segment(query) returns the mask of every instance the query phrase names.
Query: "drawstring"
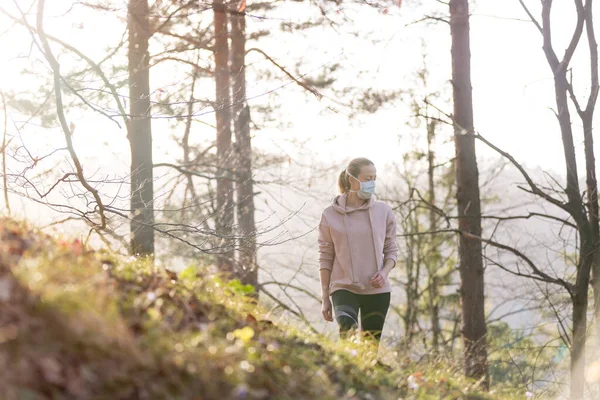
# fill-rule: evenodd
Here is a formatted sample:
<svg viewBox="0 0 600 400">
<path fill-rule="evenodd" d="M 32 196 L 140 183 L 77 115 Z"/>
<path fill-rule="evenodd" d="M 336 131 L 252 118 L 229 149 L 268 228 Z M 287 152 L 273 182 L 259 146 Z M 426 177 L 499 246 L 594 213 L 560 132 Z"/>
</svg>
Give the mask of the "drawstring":
<svg viewBox="0 0 600 400">
<path fill-rule="evenodd" d="M 376 243 L 374 234 L 372 217 L 371 213 L 371 209 L 369 206 L 368 212 L 370 224 L 371 231 L 371 235 L 373 242 L 375 253 L 376 263 L 378 271 L 381 269 L 380 265 L 379 260 Z"/>
<path fill-rule="evenodd" d="M 345 226 L 346 235 L 348 243 L 348 247 L 350 252 L 350 268 L 352 276 L 352 282 L 354 283 L 358 283 L 355 279 L 355 275 L 353 266 L 352 247 L 350 239 L 349 230 L 348 231 L 347 215 L 345 211 L 343 214 L 344 228 Z"/>
</svg>

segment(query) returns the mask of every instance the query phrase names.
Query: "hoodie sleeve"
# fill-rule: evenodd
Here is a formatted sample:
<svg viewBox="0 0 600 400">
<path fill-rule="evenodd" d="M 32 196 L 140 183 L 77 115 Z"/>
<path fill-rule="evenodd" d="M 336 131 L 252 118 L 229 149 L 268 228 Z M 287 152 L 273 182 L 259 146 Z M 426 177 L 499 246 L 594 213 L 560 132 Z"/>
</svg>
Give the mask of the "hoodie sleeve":
<svg viewBox="0 0 600 400">
<path fill-rule="evenodd" d="M 384 259 L 393 259 L 395 267 L 397 260 L 398 249 L 396 239 L 396 219 L 393 211 L 390 207 L 387 214 L 386 229 L 386 233 L 383 251 L 384 253 Z"/>
<path fill-rule="evenodd" d="M 319 269 L 326 269 L 330 271 L 332 270 L 335 254 L 334 244 L 333 243 L 330 232 L 330 229 L 325 216 L 323 212 L 319 226 L 319 235 L 318 239 L 319 251 L 319 262 L 320 266 Z"/>
</svg>

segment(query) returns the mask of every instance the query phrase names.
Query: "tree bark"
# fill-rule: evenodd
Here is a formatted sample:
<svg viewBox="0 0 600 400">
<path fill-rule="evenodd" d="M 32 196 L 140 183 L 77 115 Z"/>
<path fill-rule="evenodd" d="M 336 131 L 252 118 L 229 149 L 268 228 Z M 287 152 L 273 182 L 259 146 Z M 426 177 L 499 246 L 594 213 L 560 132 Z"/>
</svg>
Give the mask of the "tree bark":
<svg viewBox="0 0 600 400">
<path fill-rule="evenodd" d="M 128 58 L 130 111 L 131 119 L 128 125 L 128 136 L 131 152 L 131 210 L 132 214 L 131 225 L 131 254 L 136 255 L 152 255 L 154 251 L 153 161 L 152 154 L 151 113 L 149 75 L 149 62 L 148 43 L 150 35 L 148 0 L 130 0 L 128 7 L 128 25 L 129 39 Z"/>
<path fill-rule="evenodd" d="M 437 265 L 428 260 L 429 290 L 429 299 L 430 315 L 432 334 L 432 345 L 435 352 L 439 350 L 441 331 L 439 315 L 439 279 L 437 273 Z M 427 120 L 427 127 L 428 159 L 428 186 L 429 196 L 428 200 L 431 205 L 429 216 L 429 229 L 432 233 L 437 231 L 437 216 L 436 211 L 433 207 L 436 201 L 434 176 L 435 168 L 435 154 L 433 149 L 437 123 L 433 120 Z M 431 242 L 430 251 L 432 255 L 437 253 L 438 249 L 438 243 L 437 234 L 430 237 Z"/>
<path fill-rule="evenodd" d="M 215 42 L 214 47 L 215 69 L 216 99 L 217 157 L 219 175 L 221 178 L 217 179 L 217 200 L 216 231 L 220 238 L 220 245 L 218 250 L 217 265 L 220 271 L 233 273 L 234 245 L 231 240 L 234 218 L 232 167 L 232 159 L 231 104 L 229 70 L 228 66 L 229 54 L 229 36 L 227 10 L 223 0 L 215 0 L 213 4 Z"/>
<path fill-rule="evenodd" d="M 405 326 L 405 346 L 410 347 L 412 343 L 412 339 L 414 331 L 414 327 L 412 325 L 413 318 L 412 318 L 414 306 L 414 298 L 417 297 L 413 294 L 414 280 L 414 251 L 416 239 L 414 235 L 409 235 L 406 240 L 407 244 L 406 266 L 407 282 L 405 286 L 406 300 L 406 310 L 402 316 Z M 412 231 L 410 216 L 407 220 L 410 231 L 411 233 Z"/>
<path fill-rule="evenodd" d="M 245 11 L 238 11 L 231 14 L 231 71 L 233 94 L 232 98 L 233 102 L 234 127 L 236 142 L 236 171 L 237 175 L 236 182 L 238 221 L 241 237 L 238 264 L 242 282 L 257 287 L 258 281 L 258 270 L 256 261 L 255 212 L 252 171 L 252 158 L 253 154 L 250 133 L 250 112 L 246 94 L 246 73 L 245 64 L 246 42 L 246 26 Z"/>
<path fill-rule="evenodd" d="M 592 6 L 593 2 L 589 1 L 586 5 L 585 14 L 586 32 L 588 45 L 590 53 L 590 81 L 591 87 L 587 105 L 582 117 L 584 133 L 584 144 L 586 164 L 587 188 L 588 201 L 589 205 L 590 223 L 594 237 L 594 242 L 595 248 L 592 269 L 592 284 L 594 296 L 594 314 L 596 329 L 597 340 L 600 340 L 600 217 L 599 219 L 600 211 L 598 200 L 598 188 L 596 174 L 596 165 L 594 149 L 593 128 L 594 113 L 598 95 L 600 88 L 599 80 L 598 49 L 593 22 L 593 10 Z"/>
<path fill-rule="evenodd" d="M 460 231 L 466 232 L 481 238 L 481 221 L 480 198 L 478 179 L 478 169 L 475 152 L 471 76 L 470 69 L 469 0 L 449 0 L 450 24 L 452 40 L 452 73 L 454 112 L 454 133 L 456 153 L 455 171 L 457 186 L 457 200 Z M 481 242 L 461 235 L 459 239 L 459 268 L 461 281 L 462 333 L 464 348 L 465 373 L 469 377 L 482 380 L 483 387 L 488 387 L 487 370 L 486 330 L 484 307 L 484 274 Z"/>
<path fill-rule="evenodd" d="M 584 238 L 582 233 L 580 257 L 583 257 L 580 261 L 576 280 L 575 291 L 572 295 L 573 327 L 573 333 L 571 350 L 570 371 L 571 384 L 570 387 L 570 396 L 571 400 L 579 400 L 584 398 L 585 382 L 585 361 L 587 326 L 588 292 L 591 265 L 594 257 L 593 250 L 593 245 L 591 241 L 591 232 L 584 233 L 589 239 Z"/>
<path fill-rule="evenodd" d="M 600 342 L 600 225 L 599 216 L 598 189 L 596 175 L 592 121 L 593 121 L 593 114 L 590 115 L 583 119 L 584 137 L 584 144 L 586 164 L 586 171 L 587 177 L 586 181 L 588 202 L 588 209 L 591 239 L 593 246 L 592 254 L 593 253 L 591 269 L 591 284 L 593 289 L 594 303 L 594 316 L 596 327 L 596 337 Z"/>
</svg>

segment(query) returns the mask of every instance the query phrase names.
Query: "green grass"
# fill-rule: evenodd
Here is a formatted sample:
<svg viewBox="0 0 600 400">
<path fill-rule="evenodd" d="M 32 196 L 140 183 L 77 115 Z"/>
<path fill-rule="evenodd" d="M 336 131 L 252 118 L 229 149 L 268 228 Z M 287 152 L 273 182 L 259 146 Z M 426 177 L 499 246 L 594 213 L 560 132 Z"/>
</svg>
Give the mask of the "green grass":
<svg viewBox="0 0 600 400">
<path fill-rule="evenodd" d="M 122 258 L 101 250 L 89 250 L 77 241 L 55 239 L 10 220 L 4 220 L 0 226 L 0 252 L 17 256 L 27 247 L 20 260 L 4 258 L 0 269 L 0 283 L 12 281 L 10 293 L 0 295 L 0 357 L 3 365 L 11 365 L 0 374 L 0 392 L 5 393 L 3 399 L 244 399 L 394 399 L 525 398 L 522 390 L 499 390 L 493 395 L 478 392 L 476 384 L 464 378 L 456 367 L 442 361 L 423 363 L 411 362 L 407 356 L 387 352 L 383 363 L 377 361 L 376 349 L 365 342 L 339 342 L 286 323 L 272 316 L 245 294 L 252 290 L 236 281 L 228 282 L 202 268 L 191 266 L 177 276 L 147 261 Z"/>
</svg>

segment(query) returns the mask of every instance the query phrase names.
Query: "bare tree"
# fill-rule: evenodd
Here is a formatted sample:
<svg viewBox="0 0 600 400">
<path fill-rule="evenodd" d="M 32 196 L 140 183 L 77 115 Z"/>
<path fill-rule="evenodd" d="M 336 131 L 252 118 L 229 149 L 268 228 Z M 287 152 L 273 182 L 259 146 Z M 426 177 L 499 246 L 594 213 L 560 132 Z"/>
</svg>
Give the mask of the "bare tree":
<svg viewBox="0 0 600 400">
<path fill-rule="evenodd" d="M 574 0 L 577 15 L 574 31 L 568 46 L 562 59 L 558 57 L 553 45 L 551 19 L 552 1 L 542 1 L 541 23 L 536 19 L 523 0 L 519 0 L 523 8 L 542 36 L 544 53 L 553 74 L 556 106 L 556 115 L 560 128 L 566 166 L 566 186 L 563 191 L 567 201 L 553 197 L 536 186 L 530 187 L 533 193 L 566 212 L 574 220 L 579 236 L 579 251 L 575 283 L 566 287 L 571 297 L 573 318 L 573 330 L 571 352 L 571 399 L 583 399 L 584 393 L 585 379 L 584 375 L 588 300 L 588 288 L 592 269 L 594 273 L 595 314 L 598 322 L 600 315 L 600 283 L 598 279 L 600 275 L 600 233 L 598 210 L 598 200 L 595 159 L 593 145 L 593 117 L 599 88 L 598 79 L 598 54 L 593 21 L 593 0 Z M 590 59 L 590 91 L 585 108 L 579 102 L 573 87 L 570 69 L 570 63 L 583 35 L 584 29 L 586 33 Z M 569 109 L 569 96 L 581 120 L 583 127 L 587 196 L 587 203 L 583 200 L 580 191 L 571 115 Z"/>
<path fill-rule="evenodd" d="M 468 0 L 450 0 L 450 25 L 452 40 L 452 77 L 454 108 L 453 116 L 456 153 L 455 164 L 459 231 L 481 237 L 481 213 L 478 169 L 475 150 L 470 59 L 469 7 Z M 484 303 L 484 274 L 481 243 L 464 235 L 459 235 L 459 268 L 461 280 L 460 292 L 462 305 L 462 332 L 464 347 L 465 372 L 467 376 L 482 380 L 484 388 L 488 386 L 487 371 L 486 329 Z"/>
</svg>

